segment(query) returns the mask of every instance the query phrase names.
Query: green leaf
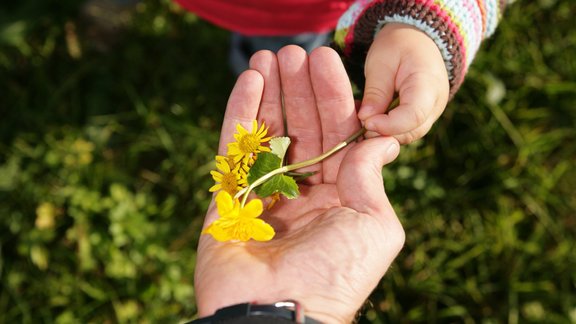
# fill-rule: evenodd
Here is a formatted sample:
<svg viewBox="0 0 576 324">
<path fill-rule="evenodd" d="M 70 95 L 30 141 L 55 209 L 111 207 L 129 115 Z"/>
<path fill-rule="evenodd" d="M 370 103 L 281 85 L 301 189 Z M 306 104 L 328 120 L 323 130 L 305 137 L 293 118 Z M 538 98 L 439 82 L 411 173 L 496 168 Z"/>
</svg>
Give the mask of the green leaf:
<svg viewBox="0 0 576 324">
<path fill-rule="evenodd" d="M 275 137 L 270 140 L 270 146 L 271 152 L 280 158 L 281 162 L 283 161 L 288 148 L 291 142 L 290 138 L 288 137 Z"/>
<path fill-rule="evenodd" d="M 253 190 L 261 197 L 267 197 L 277 192 L 279 192 L 288 198 L 291 199 L 298 197 L 299 193 L 298 185 L 294 179 L 288 176 L 282 174 L 278 174 L 280 175 L 276 175 L 261 185 Z"/>
<path fill-rule="evenodd" d="M 293 178 L 282 174 L 279 174 L 274 176 L 253 190 L 261 197 L 267 197 L 277 192 L 279 192 L 290 199 L 296 198 L 299 194 L 298 186 Z M 253 166 L 252 166 L 248 175 L 248 181 L 251 185 L 260 178 L 268 173 L 281 167 L 282 159 L 274 153 L 263 152 L 258 154 L 258 158 Z"/>
<path fill-rule="evenodd" d="M 250 184 L 254 182 L 261 177 L 270 172 L 280 167 L 281 167 L 281 158 L 276 155 L 272 153 L 266 152 L 262 152 L 258 154 L 258 158 L 254 164 L 250 169 L 248 176 L 248 181 Z"/>
</svg>

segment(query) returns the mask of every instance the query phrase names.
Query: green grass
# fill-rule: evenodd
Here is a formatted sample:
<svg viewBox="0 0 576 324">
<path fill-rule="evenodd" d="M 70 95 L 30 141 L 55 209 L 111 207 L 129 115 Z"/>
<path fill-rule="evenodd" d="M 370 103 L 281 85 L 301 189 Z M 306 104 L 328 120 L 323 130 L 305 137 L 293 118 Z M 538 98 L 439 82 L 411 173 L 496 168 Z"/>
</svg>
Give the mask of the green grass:
<svg viewBox="0 0 576 324">
<path fill-rule="evenodd" d="M 143 2 L 108 51 L 100 52 L 79 14 L 79 2 L 49 1 L 4 5 L 0 13 L 0 252 L 0 323 L 149 322 L 174 322 L 194 316 L 193 268 L 199 228 L 209 200 L 210 170 L 226 100 L 235 79 L 227 68 L 227 33 L 183 12 L 167 0 Z M 523 1 L 510 7 L 496 34 L 482 46 L 463 86 L 429 135 L 422 141 L 403 148 L 399 159 L 383 171 L 388 193 L 406 229 L 407 238 L 404 250 L 370 299 L 361 321 L 375 323 L 453 322 L 512 323 L 576 323 L 576 120 L 576 38 L 572 21 L 576 6 L 571 0 L 545 1 Z"/>
</svg>

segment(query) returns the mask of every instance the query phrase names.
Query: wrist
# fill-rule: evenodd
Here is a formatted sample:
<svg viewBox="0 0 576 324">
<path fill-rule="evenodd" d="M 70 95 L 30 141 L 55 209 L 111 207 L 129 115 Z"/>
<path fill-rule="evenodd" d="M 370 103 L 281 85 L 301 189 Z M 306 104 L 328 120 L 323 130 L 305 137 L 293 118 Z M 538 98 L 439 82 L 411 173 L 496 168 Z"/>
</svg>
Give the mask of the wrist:
<svg viewBox="0 0 576 324">
<path fill-rule="evenodd" d="M 340 302 L 335 300 L 329 301 L 322 301 L 318 300 L 312 300 L 308 299 L 304 302 L 300 302 L 295 300 L 285 299 L 284 300 L 297 303 L 300 306 L 298 312 L 302 314 L 306 317 L 320 323 L 331 324 L 349 323 L 353 322 L 357 310 L 348 310 L 351 305 L 339 305 Z M 222 303 L 211 303 L 210 305 L 198 301 L 198 318 L 208 318 L 232 306 L 243 305 L 253 305 L 257 311 L 260 306 L 267 306 L 271 307 L 274 305 L 282 306 L 282 299 L 264 300 Z"/>
<path fill-rule="evenodd" d="M 247 321 L 261 323 L 299 323 L 303 324 L 338 323 L 350 323 L 351 320 L 340 319 L 328 313 L 323 312 L 315 313 L 307 313 L 302 305 L 296 301 L 290 300 L 264 304 L 254 303 L 244 303 L 227 306 L 219 309 L 213 314 L 207 316 L 203 316 L 186 324 L 207 324 L 224 322 L 231 323 L 247 323 Z"/>
<path fill-rule="evenodd" d="M 216 290 L 205 288 L 199 279 L 196 288 L 197 290 L 196 301 L 199 317 L 205 317 L 213 315 L 220 309 L 237 304 L 248 303 L 260 305 L 273 304 L 279 301 L 286 300 L 293 300 L 299 302 L 305 314 L 310 317 L 322 323 L 351 323 L 355 317 L 357 310 L 361 308 L 367 296 L 358 296 L 345 300 L 336 297 L 349 296 L 349 292 L 345 291 L 336 291 L 332 290 L 332 294 L 328 296 L 319 292 L 323 290 L 322 287 L 309 287 L 306 293 L 302 293 L 299 289 L 293 289 L 289 288 L 279 289 L 256 285 L 251 290 L 223 289 Z M 232 287 L 232 283 L 229 285 L 224 283 L 224 287 Z"/>
</svg>

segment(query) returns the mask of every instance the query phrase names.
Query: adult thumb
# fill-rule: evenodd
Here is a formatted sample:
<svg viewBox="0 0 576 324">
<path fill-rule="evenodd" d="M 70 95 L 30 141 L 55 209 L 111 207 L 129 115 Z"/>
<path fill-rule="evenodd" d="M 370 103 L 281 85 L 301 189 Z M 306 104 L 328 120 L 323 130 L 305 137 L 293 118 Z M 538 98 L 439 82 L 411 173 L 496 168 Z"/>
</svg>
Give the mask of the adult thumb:
<svg viewBox="0 0 576 324">
<path fill-rule="evenodd" d="M 346 154 L 341 164 L 337 180 L 337 186 L 340 199 L 342 206 L 350 208 L 359 212 L 375 216 L 384 215 L 395 214 L 385 192 L 382 174 L 382 167 L 391 162 L 399 155 L 399 142 L 394 137 L 375 137 L 361 142 L 352 147 Z"/>
</svg>

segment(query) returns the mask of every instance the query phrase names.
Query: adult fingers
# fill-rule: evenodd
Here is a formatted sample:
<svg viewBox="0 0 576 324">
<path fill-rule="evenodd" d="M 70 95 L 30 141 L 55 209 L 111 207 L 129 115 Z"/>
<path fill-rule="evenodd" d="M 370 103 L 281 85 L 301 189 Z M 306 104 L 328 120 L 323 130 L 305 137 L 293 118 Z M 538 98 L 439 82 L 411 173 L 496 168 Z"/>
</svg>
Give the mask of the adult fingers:
<svg viewBox="0 0 576 324">
<path fill-rule="evenodd" d="M 249 64 L 250 68 L 259 72 L 264 77 L 264 87 L 258 115 L 258 119 L 265 122 L 269 129 L 269 134 L 274 135 L 284 135 L 282 111 L 282 100 L 280 76 L 278 66 L 277 56 L 272 51 L 263 50 L 255 53 L 251 58 Z"/>
<path fill-rule="evenodd" d="M 355 233 L 360 241 L 369 242 L 375 253 L 364 258 L 366 262 L 376 269 L 380 269 L 380 277 L 387 270 L 405 243 L 405 232 L 385 192 L 382 174 L 382 167 L 395 159 L 399 153 L 399 144 L 393 137 L 376 137 L 378 138 L 367 139 L 355 145 L 349 150 L 344 159 L 338 177 L 337 188 L 342 206 L 347 207 L 359 213 L 355 222 L 368 225 L 360 227 L 361 231 Z"/>
<path fill-rule="evenodd" d="M 355 105 L 351 85 L 344 67 L 340 58 L 336 52 L 330 48 L 326 47 L 322 47 L 313 51 L 309 57 L 310 69 L 310 76 L 316 100 L 316 103 L 321 123 L 322 137 L 322 145 L 323 151 L 327 151 L 347 138 L 361 127 L 356 114 Z M 322 163 L 323 183 L 335 183 L 340 163 L 346 152 L 341 152 Z"/>
<path fill-rule="evenodd" d="M 308 59 L 307 53 L 301 47 L 291 45 L 283 48 L 277 53 L 285 109 L 288 128 L 288 133 L 292 141 L 288 156 L 291 163 L 306 160 L 317 156 L 322 153 L 321 130 L 321 125 L 316 106 L 316 102 L 310 79 Z M 298 171 L 304 172 L 321 170 L 321 166 L 317 164 L 312 166 Z M 321 174 L 308 178 L 308 183 L 317 183 L 321 181 Z"/>
<path fill-rule="evenodd" d="M 250 132 L 252 128 L 252 121 L 257 119 L 259 107 L 264 86 L 264 79 L 260 73 L 254 70 L 247 70 L 239 76 L 229 98 L 227 105 L 221 132 L 218 153 L 220 155 L 227 155 L 227 144 L 235 141 L 233 136 L 236 131 L 236 125 L 240 124 Z"/>
</svg>

